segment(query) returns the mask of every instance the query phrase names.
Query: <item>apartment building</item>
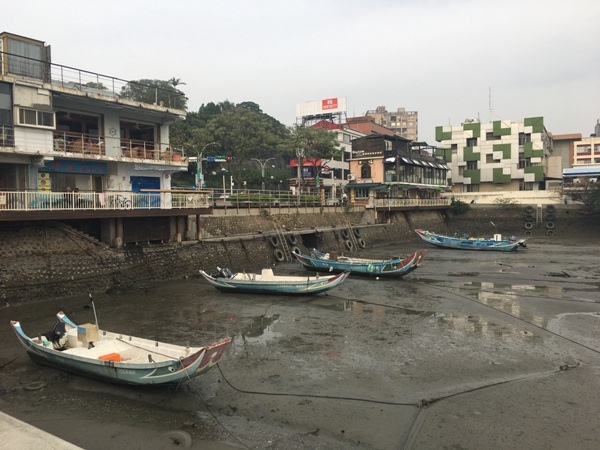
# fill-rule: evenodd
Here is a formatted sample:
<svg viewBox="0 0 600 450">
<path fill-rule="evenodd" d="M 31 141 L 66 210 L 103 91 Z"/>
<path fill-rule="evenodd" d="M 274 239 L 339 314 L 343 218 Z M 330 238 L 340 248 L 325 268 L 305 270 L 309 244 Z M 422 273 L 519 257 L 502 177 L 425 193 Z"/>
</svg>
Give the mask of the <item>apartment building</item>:
<svg viewBox="0 0 600 450">
<path fill-rule="evenodd" d="M 552 141 L 545 128 L 543 117 L 530 117 L 520 121 L 500 120 L 489 123 L 482 123 L 477 120 L 467 120 L 459 126 L 436 126 L 436 140 L 440 143 L 437 152 L 445 158 L 451 169 L 451 182 L 453 192 L 482 192 L 544 190 L 548 189 L 552 183 L 560 183 L 562 178 L 561 156 L 553 154 Z"/>
<path fill-rule="evenodd" d="M 366 116 L 372 117 L 375 123 L 393 131 L 394 133 L 412 141 L 418 141 L 418 111 L 406 111 L 406 109 L 401 107 L 394 112 L 388 112 L 385 106 L 379 106 L 374 110 L 367 111 Z"/>
<path fill-rule="evenodd" d="M 102 230 L 99 238 L 108 243 L 120 244 L 131 242 L 175 239 L 175 229 L 184 230 L 186 216 L 193 213 L 191 207 L 170 191 L 172 173 L 187 170 L 185 149 L 173 147 L 169 141 L 169 125 L 186 117 L 184 95 L 174 88 L 145 85 L 53 63 L 49 46 L 42 41 L 4 32 L 0 36 L 0 221 L 69 219 L 97 221 L 88 228 Z M 193 197 L 194 208 L 204 205 Z"/>
</svg>

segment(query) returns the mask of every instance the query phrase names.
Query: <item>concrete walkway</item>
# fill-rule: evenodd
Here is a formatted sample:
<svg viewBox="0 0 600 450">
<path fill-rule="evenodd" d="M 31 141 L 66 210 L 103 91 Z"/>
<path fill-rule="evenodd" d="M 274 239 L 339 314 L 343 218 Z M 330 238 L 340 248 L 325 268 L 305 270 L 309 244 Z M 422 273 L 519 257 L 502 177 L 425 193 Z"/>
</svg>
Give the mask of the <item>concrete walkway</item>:
<svg viewBox="0 0 600 450">
<path fill-rule="evenodd" d="M 75 450 L 81 448 L 43 431 L 4 413 L 0 412 L 0 440 L 3 448 L 9 448 L 25 450 L 37 450 L 41 449 L 50 450 Z"/>
</svg>

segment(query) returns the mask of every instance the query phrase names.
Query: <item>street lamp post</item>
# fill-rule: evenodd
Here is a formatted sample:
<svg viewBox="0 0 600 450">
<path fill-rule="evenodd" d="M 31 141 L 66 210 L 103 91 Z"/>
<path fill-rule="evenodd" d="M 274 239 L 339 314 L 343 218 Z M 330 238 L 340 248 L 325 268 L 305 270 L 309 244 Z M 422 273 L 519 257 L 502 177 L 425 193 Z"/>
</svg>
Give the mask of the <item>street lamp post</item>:
<svg viewBox="0 0 600 450">
<path fill-rule="evenodd" d="M 260 164 L 261 168 L 262 192 L 263 191 L 265 190 L 265 183 L 264 179 L 265 175 L 265 167 L 267 162 L 276 159 L 274 158 L 269 158 L 264 161 L 262 161 L 256 158 L 252 158 L 250 159 L 256 161 Z"/>
<path fill-rule="evenodd" d="M 199 190 L 203 187 L 204 183 L 202 169 L 202 160 L 203 154 L 206 148 L 212 145 L 217 145 L 217 142 L 210 142 L 204 146 L 200 152 L 197 152 L 197 158 L 196 185 Z"/>
</svg>

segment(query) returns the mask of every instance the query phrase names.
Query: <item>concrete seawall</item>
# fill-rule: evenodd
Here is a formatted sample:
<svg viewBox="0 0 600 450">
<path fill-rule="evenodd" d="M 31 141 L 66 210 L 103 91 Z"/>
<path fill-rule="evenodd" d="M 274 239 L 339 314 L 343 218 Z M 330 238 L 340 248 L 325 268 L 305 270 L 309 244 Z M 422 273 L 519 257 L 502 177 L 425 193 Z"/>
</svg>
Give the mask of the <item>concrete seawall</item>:
<svg viewBox="0 0 600 450">
<path fill-rule="evenodd" d="M 178 243 L 129 246 L 118 250 L 107 246 L 75 229 L 59 223 L 18 223 L 0 228 L 0 300 L 2 304 L 28 302 L 69 295 L 142 289 L 149 284 L 162 280 L 197 276 L 199 268 L 214 272 L 217 266 L 229 267 L 235 271 L 256 271 L 276 263 L 275 249 L 268 239 L 275 234 L 275 225 L 297 237 L 297 247 L 302 251 L 315 247 L 328 251 L 349 252 L 342 230 L 357 227 L 367 247 L 383 246 L 387 243 L 400 241 L 415 244 L 420 241 L 413 230 L 419 228 L 454 234 L 455 230 L 473 235 L 509 234 L 523 237 L 526 233 L 531 239 L 580 237 L 600 230 L 597 220 L 576 207 L 558 205 L 553 213 L 552 227 L 548 228 L 547 211 L 535 211 L 535 220 L 527 220 L 533 215 L 523 207 L 491 206 L 476 205 L 468 213 L 458 216 L 435 211 L 420 211 L 387 213 L 386 223 L 376 223 L 372 213 L 298 214 L 267 216 L 201 217 L 202 240 Z"/>
</svg>

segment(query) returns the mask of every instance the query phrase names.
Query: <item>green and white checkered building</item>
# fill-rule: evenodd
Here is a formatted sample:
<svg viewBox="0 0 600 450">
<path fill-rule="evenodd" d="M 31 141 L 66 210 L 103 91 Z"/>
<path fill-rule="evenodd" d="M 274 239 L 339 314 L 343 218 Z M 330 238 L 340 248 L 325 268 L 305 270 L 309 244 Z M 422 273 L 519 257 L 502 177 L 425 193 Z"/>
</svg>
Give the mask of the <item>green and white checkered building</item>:
<svg viewBox="0 0 600 450">
<path fill-rule="evenodd" d="M 531 117 L 519 122 L 500 120 L 489 123 L 482 123 L 476 120 L 467 121 L 459 126 L 436 126 L 436 140 L 440 143 L 437 153 L 445 158 L 451 169 L 451 183 L 453 192 L 476 192 L 544 190 L 549 158 L 551 154 L 551 141 L 545 128 L 543 117 Z"/>
</svg>

